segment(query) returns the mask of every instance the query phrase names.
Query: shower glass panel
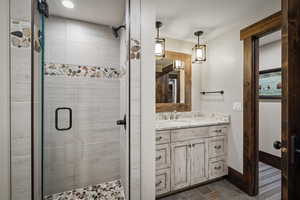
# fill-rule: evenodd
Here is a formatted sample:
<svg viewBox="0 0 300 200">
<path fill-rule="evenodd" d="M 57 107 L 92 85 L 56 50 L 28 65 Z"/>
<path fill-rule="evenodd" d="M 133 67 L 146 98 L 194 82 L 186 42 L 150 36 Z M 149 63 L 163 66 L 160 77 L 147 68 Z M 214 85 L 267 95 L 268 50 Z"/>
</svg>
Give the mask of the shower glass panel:
<svg viewBox="0 0 300 200">
<path fill-rule="evenodd" d="M 128 102 L 128 89 L 126 84 L 129 78 L 127 73 L 129 65 L 128 58 L 128 49 L 129 27 L 126 22 L 128 17 L 126 0 L 101 1 L 97 0 L 83 1 L 67 1 L 71 4 L 64 5 L 61 0 L 48 0 L 50 16 L 46 18 L 42 16 L 40 25 L 42 36 L 42 52 L 41 61 L 43 68 L 43 117 L 42 166 L 43 198 L 51 200 L 62 199 L 118 199 L 128 199 L 129 180 L 128 175 L 129 166 L 128 130 L 123 125 L 126 121 L 118 121 L 122 126 L 117 126 L 116 121 L 122 119 L 127 114 L 128 108 L 124 101 Z"/>
</svg>

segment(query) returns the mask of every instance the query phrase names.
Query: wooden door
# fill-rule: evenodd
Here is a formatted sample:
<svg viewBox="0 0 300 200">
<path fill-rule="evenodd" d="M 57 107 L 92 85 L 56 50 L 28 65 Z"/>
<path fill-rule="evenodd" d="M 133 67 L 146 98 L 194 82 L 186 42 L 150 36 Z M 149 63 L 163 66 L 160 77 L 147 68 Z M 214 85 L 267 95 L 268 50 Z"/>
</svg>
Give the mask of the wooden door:
<svg viewBox="0 0 300 200">
<path fill-rule="evenodd" d="M 300 189 L 299 191 L 300 180 L 299 153 L 297 153 L 298 145 L 295 141 L 300 137 L 300 0 L 282 0 L 282 16 L 283 14 L 282 23 L 282 65 L 283 71 L 282 78 L 283 86 L 282 109 L 282 139 L 281 143 L 282 159 L 282 200 L 296 200 L 300 199 Z"/>
<path fill-rule="evenodd" d="M 207 152 L 206 154 L 207 148 L 207 143 L 203 139 L 201 140 L 193 140 L 191 143 L 191 184 L 197 184 L 205 181 L 208 180 L 208 167 Z"/>
<path fill-rule="evenodd" d="M 172 144 L 171 149 L 172 150 L 171 157 L 171 189 L 173 190 L 177 190 L 186 187 L 190 185 L 190 163 L 191 165 L 190 158 L 191 146 L 190 142 L 180 142 Z"/>
</svg>

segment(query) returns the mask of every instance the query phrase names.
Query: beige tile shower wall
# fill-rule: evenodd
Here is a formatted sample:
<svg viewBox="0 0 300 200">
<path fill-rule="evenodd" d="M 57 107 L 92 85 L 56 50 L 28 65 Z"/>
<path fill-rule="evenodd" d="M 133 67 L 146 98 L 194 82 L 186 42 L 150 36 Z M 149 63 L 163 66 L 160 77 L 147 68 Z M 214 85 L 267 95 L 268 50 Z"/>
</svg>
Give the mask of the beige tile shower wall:
<svg viewBox="0 0 300 200">
<path fill-rule="evenodd" d="M 31 46 L 29 42 L 23 46 L 21 42 L 19 46 L 11 42 L 11 118 L 11 183 L 12 189 L 11 193 L 12 200 L 31 200 Z M 31 17 L 31 0 L 25 0 L 21 1 L 15 0 L 11 0 L 11 31 L 21 31 L 25 35 L 30 35 L 31 23 L 30 25 Z M 18 38 L 11 37 L 11 39 L 15 39 L 15 42 L 19 41 Z"/>
<path fill-rule="evenodd" d="M 141 5 L 141 0 L 130 0 L 130 50 L 130 200 L 138 200 L 142 199 L 141 194 L 141 131 L 141 58 L 141 50 L 140 52 L 141 44 Z"/>
<path fill-rule="evenodd" d="M 45 77 L 45 101 L 44 154 L 44 188 L 46 194 L 50 194 L 90 185 L 118 179 L 120 176 L 120 144 L 119 127 L 115 126 L 115 122 L 119 117 L 120 94 L 119 91 L 119 80 L 103 80 L 88 78 L 50 77 Z M 57 131 L 55 128 L 55 109 L 59 107 L 70 107 L 73 112 L 73 126 L 71 130 L 65 131 Z M 59 122 L 59 126 L 67 126 L 69 119 L 67 116 L 64 120 Z"/>
<path fill-rule="evenodd" d="M 46 20 L 45 35 L 46 33 L 46 49 L 45 54 L 46 63 L 53 62 L 51 63 L 69 64 L 93 66 L 111 66 L 118 67 L 120 64 L 120 52 L 119 39 L 117 39 L 113 36 L 111 28 L 107 26 L 94 24 L 85 22 L 52 16 Z"/>
<path fill-rule="evenodd" d="M 0 125 L 1 129 L 0 140 L 0 175 L 0 200 L 10 200 L 10 127 L 10 117 L 9 112 L 10 114 L 9 107 L 10 103 L 9 92 L 10 94 L 9 87 L 10 75 L 9 70 L 10 72 L 9 59 L 9 0 L 0 1 L 0 24 L 2 25 L 0 31 L 0 65 L 2 70 L 0 76 Z"/>
<path fill-rule="evenodd" d="M 50 194 L 99 183 L 120 178 L 120 129 L 115 123 L 120 117 L 120 79 L 106 79 L 83 77 L 45 76 L 45 115 L 44 174 L 44 186 L 45 194 Z M 111 29 L 105 26 L 98 25 L 60 18 L 54 17 L 50 17 L 46 23 L 46 62 L 50 63 L 54 63 L 95 66 L 108 66 L 119 67 L 120 63 L 119 53 L 120 49 L 120 41 L 113 37 Z M 55 109 L 58 107 L 70 107 L 73 111 L 73 126 L 71 130 L 67 131 L 57 131 L 55 128 Z M 68 123 L 68 118 L 66 117 L 59 122 L 64 126 Z"/>
<path fill-rule="evenodd" d="M 128 11 L 128 1 L 126 1 L 126 12 L 124 21 L 126 25 L 126 30 L 121 29 L 120 34 L 120 65 L 126 72 L 124 76 L 120 80 L 120 119 L 122 119 L 125 113 L 128 120 L 129 112 L 129 108 L 128 104 L 129 100 L 129 76 L 128 72 L 129 66 L 129 59 L 128 55 L 129 55 L 128 49 L 129 43 L 129 35 L 128 16 L 129 18 Z M 125 130 L 121 126 L 120 131 L 120 173 L 121 181 L 123 186 L 126 200 L 129 196 L 129 127 Z"/>
</svg>

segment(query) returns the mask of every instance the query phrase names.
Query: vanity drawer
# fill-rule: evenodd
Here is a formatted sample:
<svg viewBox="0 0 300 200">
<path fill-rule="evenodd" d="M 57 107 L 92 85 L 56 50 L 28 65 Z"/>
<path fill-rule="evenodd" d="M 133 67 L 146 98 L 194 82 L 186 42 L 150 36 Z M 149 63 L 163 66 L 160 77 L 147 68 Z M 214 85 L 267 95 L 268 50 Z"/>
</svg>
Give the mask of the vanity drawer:
<svg viewBox="0 0 300 200">
<path fill-rule="evenodd" d="M 224 176 L 228 174 L 228 168 L 227 166 L 225 157 L 223 157 L 219 158 L 209 159 L 209 179 L 213 179 L 218 178 Z"/>
<path fill-rule="evenodd" d="M 156 145 L 156 169 L 162 169 L 170 167 L 170 144 L 163 144 L 159 145 Z"/>
<path fill-rule="evenodd" d="M 156 188 L 156 196 L 170 192 L 170 169 L 163 169 L 161 170 L 157 170 L 156 173 L 156 180 L 155 184 Z"/>
<path fill-rule="evenodd" d="M 170 143 L 170 130 L 166 130 L 168 131 L 156 131 L 156 144 L 159 144 Z"/>
<path fill-rule="evenodd" d="M 192 128 L 182 129 L 172 130 L 171 133 L 171 142 L 177 142 L 196 139 L 203 137 L 208 137 L 209 135 L 209 128 L 207 127 L 199 127 L 197 128 Z"/>
<path fill-rule="evenodd" d="M 208 157 L 210 158 L 215 157 L 222 156 L 226 154 L 226 137 L 222 136 L 220 136 L 218 137 L 209 138 L 207 141 L 208 141 Z"/>
<path fill-rule="evenodd" d="M 209 132 L 210 136 L 219 136 L 226 135 L 227 133 L 227 131 L 228 127 L 226 126 L 213 126 L 209 127 Z"/>
</svg>

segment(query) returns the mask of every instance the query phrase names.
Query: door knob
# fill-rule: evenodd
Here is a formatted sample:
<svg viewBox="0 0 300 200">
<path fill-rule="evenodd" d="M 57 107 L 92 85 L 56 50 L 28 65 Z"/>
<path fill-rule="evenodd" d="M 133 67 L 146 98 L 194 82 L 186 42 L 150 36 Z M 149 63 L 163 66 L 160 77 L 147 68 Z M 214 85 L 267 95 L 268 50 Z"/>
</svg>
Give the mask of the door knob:
<svg viewBox="0 0 300 200">
<path fill-rule="evenodd" d="M 273 143 L 273 147 L 278 150 L 280 150 L 282 147 L 282 143 L 280 141 L 276 141 Z"/>
<path fill-rule="evenodd" d="M 273 147 L 278 150 L 282 150 L 280 151 L 284 153 L 287 152 L 287 148 L 283 147 L 282 143 L 280 141 L 276 141 L 273 143 Z"/>
</svg>

